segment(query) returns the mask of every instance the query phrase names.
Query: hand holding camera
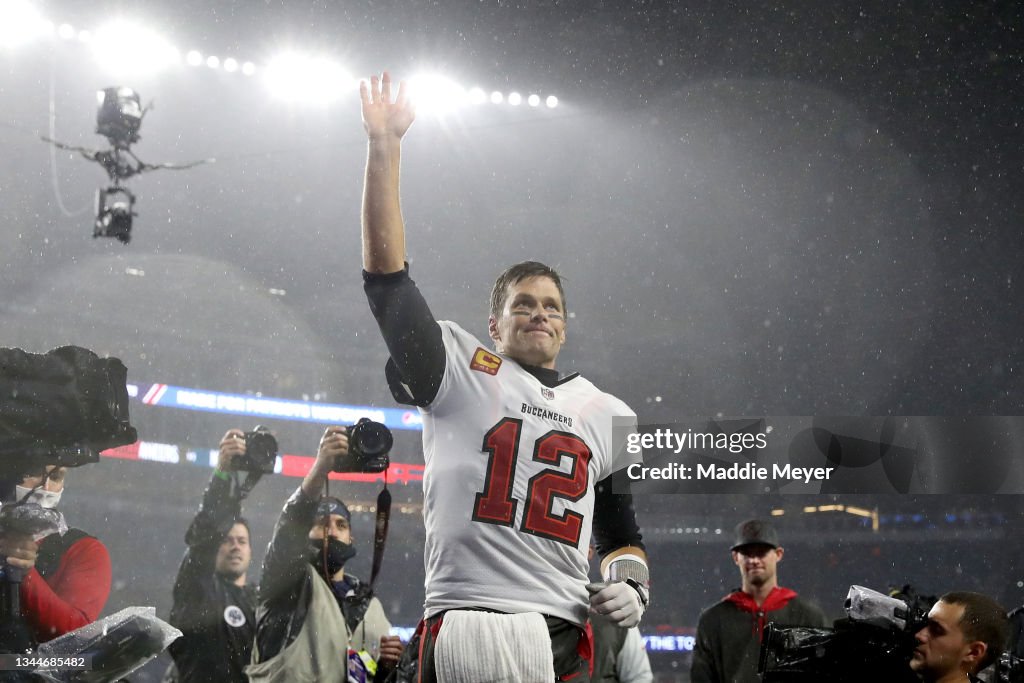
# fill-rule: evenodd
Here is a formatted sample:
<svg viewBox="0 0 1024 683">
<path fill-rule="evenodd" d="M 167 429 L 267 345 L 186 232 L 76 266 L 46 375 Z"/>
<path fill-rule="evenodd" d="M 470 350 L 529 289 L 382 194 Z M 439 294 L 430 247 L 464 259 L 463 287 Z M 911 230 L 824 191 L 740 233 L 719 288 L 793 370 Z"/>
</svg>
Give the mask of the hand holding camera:
<svg viewBox="0 0 1024 683">
<path fill-rule="evenodd" d="M 393 435 L 385 425 L 363 417 L 352 427 L 328 427 L 321 440 L 318 461 L 323 457 L 328 459 L 330 472 L 375 473 L 386 471 L 390 463 L 388 455 L 393 445 Z"/>
<path fill-rule="evenodd" d="M 273 473 L 278 453 L 278 445 L 275 438 L 265 426 L 257 425 L 251 432 L 243 432 L 239 429 L 230 429 L 220 441 L 217 469 L 223 472 L 240 471 L 267 474 Z"/>
<path fill-rule="evenodd" d="M 219 444 L 219 452 L 217 464 L 217 469 L 223 472 L 237 471 L 236 462 L 245 455 L 245 441 L 244 432 L 236 427 L 227 431 Z"/>
<path fill-rule="evenodd" d="M 357 464 L 350 455 L 347 428 L 342 426 L 331 426 L 326 429 L 320 441 L 316 462 L 314 468 L 325 473 L 332 471 L 345 472 L 358 472 Z M 345 469 L 350 466 L 354 469 Z"/>
<path fill-rule="evenodd" d="M 29 534 L 13 532 L 0 533 L 0 564 L 4 563 L 27 571 L 34 567 L 38 552 L 38 545 Z"/>
</svg>

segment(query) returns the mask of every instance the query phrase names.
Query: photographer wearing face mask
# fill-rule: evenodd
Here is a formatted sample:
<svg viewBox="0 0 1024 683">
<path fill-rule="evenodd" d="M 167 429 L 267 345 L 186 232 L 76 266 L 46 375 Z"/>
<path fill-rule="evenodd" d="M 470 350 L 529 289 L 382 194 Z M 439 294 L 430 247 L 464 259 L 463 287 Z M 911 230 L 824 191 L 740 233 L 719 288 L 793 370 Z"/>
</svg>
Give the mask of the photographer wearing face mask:
<svg viewBox="0 0 1024 683">
<path fill-rule="evenodd" d="M 24 574 L 20 589 L 21 613 L 36 641 L 45 642 L 95 621 L 102 610 L 110 593 L 111 579 L 111 563 L 108 551 L 102 542 L 81 530 L 72 528 L 63 533 L 51 533 L 41 538 L 8 530 L 0 532 L 0 556 L 8 565 L 22 569 Z M 25 475 L 16 487 L 16 502 L 37 503 L 40 507 L 56 510 L 64 493 L 67 468 L 51 466 Z"/>
<path fill-rule="evenodd" d="M 397 662 L 403 648 L 397 636 L 388 636 L 391 626 L 370 587 L 345 571 L 345 565 L 356 553 L 350 528 L 351 516 L 344 502 L 334 497 L 320 498 L 331 470 L 359 471 L 357 463 L 350 462 L 348 437 L 344 427 L 328 427 L 321 440 L 316 461 L 299 488 L 285 504 L 264 560 L 252 664 L 245 670 L 251 681 L 383 681 Z"/>
<path fill-rule="evenodd" d="M 169 647 L 181 683 L 246 682 L 244 667 L 249 663 L 255 631 L 256 589 L 247 583 L 247 573 L 251 560 L 251 542 L 248 523 L 240 515 L 241 494 L 234 476 L 239 462 L 246 454 L 244 433 L 239 429 L 230 429 L 219 443 L 218 463 L 203 497 L 201 506 L 186 534 L 187 550 L 178 571 L 173 592 L 174 599 L 169 621 L 184 634 Z"/>
</svg>

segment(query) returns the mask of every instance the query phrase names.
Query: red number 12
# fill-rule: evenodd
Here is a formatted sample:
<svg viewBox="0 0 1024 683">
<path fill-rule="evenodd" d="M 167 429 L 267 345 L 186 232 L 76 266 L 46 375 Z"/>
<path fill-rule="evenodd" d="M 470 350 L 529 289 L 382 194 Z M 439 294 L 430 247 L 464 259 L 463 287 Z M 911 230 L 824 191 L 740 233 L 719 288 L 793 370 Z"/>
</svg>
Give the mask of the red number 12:
<svg viewBox="0 0 1024 683">
<path fill-rule="evenodd" d="M 545 469 L 532 477 L 527 486 L 527 504 L 520 527 L 520 531 L 575 546 L 579 543 L 583 518 L 579 513 L 566 510 L 561 516 L 551 512 L 555 498 L 571 501 L 580 500 L 587 492 L 589 475 L 588 468 L 592 453 L 586 443 L 574 434 L 553 430 L 535 440 L 532 457 L 534 461 L 553 465 L 552 469 Z M 512 494 L 519 449 L 519 439 L 522 427 L 522 419 L 505 418 L 490 429 L 484 437 L 482 451 L 488 454 L 488 463 L 483 492 L 476 494 L 473 521 L 513 527 L 518 502 Z M 564 473 L 553 468 L 559 466 L 564 456 L 571 459 L 571 471 Z"/>
</svg>

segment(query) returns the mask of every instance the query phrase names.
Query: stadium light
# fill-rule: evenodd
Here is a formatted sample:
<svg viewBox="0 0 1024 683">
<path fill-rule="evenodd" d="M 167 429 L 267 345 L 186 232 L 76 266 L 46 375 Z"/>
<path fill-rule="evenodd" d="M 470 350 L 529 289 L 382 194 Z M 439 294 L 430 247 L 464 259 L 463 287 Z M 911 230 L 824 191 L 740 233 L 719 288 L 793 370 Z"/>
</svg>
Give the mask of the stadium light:
<svg viewBox="0 0 1024 683">
<path fill-rule="evenodd" d="M 218 69 L 221 63 L 219 57 L 211 55 L 207 57 L 206 62 L 207 67 L 212 69 Z"/>
<path fill-rule="evenodd" d="M 239 65 L 237 61 L 233 58 L 228 57 L 223 62 L 223 66 L 224 70 L 230 73 L 234 73 L 239 69 Z"/>
<path fill-rule="evenodd" d="M 254 63 L 248 61 L 243 63 L 241 69 L 242 73 L 247 76 L 250 76 L 254 74 L 256 69 Z"/>
<path fill-rule="evenodd" d="M 558 106 L 558 98 L 552 95 L 547 97 L 545 101 L 547 107 L 554 108 Z"/>
<path fill-rule="evenodd" d="M 76 34 L 75 29 L 70 24 L 64 23 L 59 25 L 57 29 L 57 33 L 59 37 L 65 40 L 70 40 L 74 38 Z"/>
<path fill-rule="evenodd" d="M 0 47 L 16 47 L 29 41 L 47 32 L 47 23 L 32 4 L 24 0 L 0 0 Z"/>
<path fill-rule="evenodd" d="M 198 66 L 202 65 L 204 61 L 201 52 L 194 50 L 190 50 L 186 55 L 185 59 L 187 64 L 191 66 Z"/>
<path fill-rule="evenodd" d="M 318 104 L 327 104 L 337 100 L 344 94 L 354 88 L 355 82 L 351 75 L 335 62 L 325 58 L 316 58 L 296 53 L 286 53 L 272 60 L 265 70 L 266 83 L 275 96 L 291 101 L 300 101 Z"/>
<path fill-rule="evenodd" d="M 106 71 L 121 75 L 148 74 L 155 73 L 169 66 L 180 62 L 180 53 L 163 38 L 154 32 L 132 23 L 119 20 L 101 27 L 95 34 L 90 44 L 98 63 Z"/>
<path fill-rule="evenodd" d="M 537 107 L 540 103 L 540 99 L 539 95 L 535 94 L 531 94 L 528 98 L 528 102 L 529 106 L 533 107 Z"/>
<path fill-rule="evenodd" d="M 421 74 L 410 79 L 409 83 L 411 100 L 415 103 L 418 112 L 441 115 L 452 111 L 468 102 L 468 96 L 466 90 L 460 85 L 447 77 L 436 74 Z"/>
<path fill-rule="evenodd" d="M 517 92 L 511 92 L 508 97 L 508 103 L 513 106 L 519 106 L 522 102 L 522 96 Z"/>
<path fill-rule="evenodd" d="M 484 90 L 478 87 L 473 87 L 468 94 L 468 100 L 470 104 L 478 105 L 487 102 L 487 95 Z"/>
<path fill-rule="evenodd" d="M 493 91 L 490 96 L 490 101 L 494 104 L 500 104 L 504 101 L 504 97 L 502 93 L 498 91 Z"/>
</svg>

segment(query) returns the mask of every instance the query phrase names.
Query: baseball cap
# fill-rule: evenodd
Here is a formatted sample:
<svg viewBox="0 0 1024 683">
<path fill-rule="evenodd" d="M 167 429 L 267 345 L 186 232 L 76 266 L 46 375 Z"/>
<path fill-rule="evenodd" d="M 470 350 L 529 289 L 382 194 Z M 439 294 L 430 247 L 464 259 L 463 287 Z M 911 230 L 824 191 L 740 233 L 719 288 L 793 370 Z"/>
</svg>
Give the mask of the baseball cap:
<svg viewBox="0 0 1024 683">
<path fill-rule="evenodd" d="M 738 524 L 735 529 L 735 541 L 730 550 L 734 551 L 741 547 L 751 545 L 761 545 L 779 548 L 779 539 L 776 531 L 770 523 L 756 519 L 749 519 Z"/>
</svg>

